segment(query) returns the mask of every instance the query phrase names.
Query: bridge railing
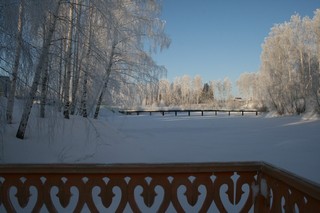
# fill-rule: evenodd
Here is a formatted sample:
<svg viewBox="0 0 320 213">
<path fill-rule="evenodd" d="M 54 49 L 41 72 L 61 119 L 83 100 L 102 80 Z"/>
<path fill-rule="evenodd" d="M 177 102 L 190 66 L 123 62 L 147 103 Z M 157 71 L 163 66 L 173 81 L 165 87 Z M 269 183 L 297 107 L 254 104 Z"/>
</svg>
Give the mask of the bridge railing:
<svg viewBox="0 0 320 213">
<path fill-rule="evenodd" d="M 280 212 L 284 210 L 288 212 L 315 212 L 320 210 L 320 186 L 296 176 L 288 172 L 262 162 L 232 162 L 230 163 L 194 163 L 172 164 L 128 164 L 94 165 L 90 164 L 60 165 L 53 164 L 39 165 L 0 165 L 0 209 L 10 212 L 39 212 L 45 210 L 51 212 L 79 212 L 87 210 L 89 212 L 178 212 L 228 212 L 232 211 L 243 212 Z"/>
<path fill-rule="evenodd" d="M 204 116 L 204 113 L 206 113 L 210 112 L 215 114 L 216 115 L 219 113 L 228 113 L 229 117 L 231 114 L 232 113 L 241 113 L 241 114 L 243 117 L 245 113 L 255 113 L 255 115 L 258 115 L 259 111 L 254 109 L 250 110 L 238 109 L 240 110 L 232 109 L 233 110 L 225 109 L 189 109 L 179 110 L 172 109 L 168 110 L 119 110 L 120 113 L 128 115 L 133 115 L 131 114 L 139 115 L 145 113 L 147 113 L 151 115 L 157 113 L 161 113 L 163 117 L 166 114 L 174 113 L 176 117 L 178 114 L 179 113 L 188 113 L 188 117 L 189 115 L 190 117 L 191 113 L 201 113 L 201 116 Z"/>
</svg>

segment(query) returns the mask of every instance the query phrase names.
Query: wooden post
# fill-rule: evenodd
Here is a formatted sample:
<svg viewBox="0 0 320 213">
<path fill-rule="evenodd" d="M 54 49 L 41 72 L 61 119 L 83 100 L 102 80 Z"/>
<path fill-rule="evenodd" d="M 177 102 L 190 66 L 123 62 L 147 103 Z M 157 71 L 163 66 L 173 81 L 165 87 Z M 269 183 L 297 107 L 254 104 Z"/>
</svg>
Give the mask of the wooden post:
<svg viewBox="0 0 320 213">
<path fill-rule="evenodd" d="M 244 111 L 242 109 L 241 113 L 242 111 L 242 116 L 244 116 Z"/>
<path fill-rule="evenodd" d="M 177 111 L 175 111 L 175 116 L 177 116 Z"/>
<path fill-rule="evenodd" d="M 230 110 L 228 113 L 229 117 L 230 115 Z"/>
<path fill-rule="evenodd" d="M 217 110 L 215 110 L 215 114 L 217 117 Z"/>
<path fill-rule="evenodd" d="M 188 111 L 188 116 L 190 116 L 190 111 Z"/>
<path fill-rule="evenodd" d="M 162 116 L 164 116 L 164 111 L 162 111 Z"/>
<path fill-rule="evenodd" d="M 203 109 L 201 112 L 201 116 L 203 116 Z"/>
</svg>

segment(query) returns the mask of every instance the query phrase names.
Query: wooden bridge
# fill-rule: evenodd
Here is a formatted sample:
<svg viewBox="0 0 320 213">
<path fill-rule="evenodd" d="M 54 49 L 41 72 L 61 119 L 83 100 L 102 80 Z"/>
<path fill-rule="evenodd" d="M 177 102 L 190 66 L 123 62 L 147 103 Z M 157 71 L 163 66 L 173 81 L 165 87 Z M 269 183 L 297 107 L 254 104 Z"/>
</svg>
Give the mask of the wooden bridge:
<svg viewBox="0 0 320 213">
<path fill-rule="evenodd" d="M 119 110 L 119 112 L 126 115 L 130 115 L 134 114 L 138 115 L 147 113 L 151 115 L 157 113 L 161 113 L 163 117 L 165 114 L 169 114 L 174 113 L 176 117 L 178 114 L 179 113 L 188 113 L 188 117 L 189 115 L 190 117 L 191 113 L 201 113 L 201 116 L 204 116 L 204 113 L 210 112 L 215 114 L 216 115 L 219 113 L 228 113 L 229 117 L 231 114 L 232 113 L 241 113 L 242 117 L 244 114 L 245 113 L 256 113 L 254 114 L 258 115 L 259 111 L 255 109 L 250 110 L 238 109 L 240 110 L 232 109 L 182 109 L 184 110 L 178 109 L 172 109 L 168 110 Z"/>
</svg>

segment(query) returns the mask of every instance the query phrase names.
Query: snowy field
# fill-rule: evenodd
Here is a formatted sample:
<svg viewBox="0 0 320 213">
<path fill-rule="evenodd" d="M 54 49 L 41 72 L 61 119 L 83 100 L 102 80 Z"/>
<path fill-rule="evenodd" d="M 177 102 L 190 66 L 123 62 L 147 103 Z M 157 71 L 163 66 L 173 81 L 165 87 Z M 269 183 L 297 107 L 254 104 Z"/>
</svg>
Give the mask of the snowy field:
<svg viewBox="0 0 320 213">
<path fill-rule="evenodd" d="M 16 139 L 15 135 L 18 124 L 18 118 L 13 125 L 2 125 L 0 135 L 0 159 L 2 163 L 136 163 L 203 162 L 252 161 L 265 161 L 304 177 L 320 184 L 320 120 L 315 116 L 300 116 L 274 117 L 266 115 L 244 114 L 246 116 L 221 114 L 217 116 L 208 114 L 203 117 L 195 114 L 189 116 L 181 114 L 176 117 L 172 114 L 163 116 L 159 115 L 135 115 L 127 116 L 110 112 L 105 110 L 99 120 L 87 119 L 75 116 L 70 119 L 66 120 L 54 113 L 49 114 L 49 119 L 42 119 L 35 116 L 37 110 L 35 106 L 34 115 L 31 119 L 25 140 Z"/>
</svg>

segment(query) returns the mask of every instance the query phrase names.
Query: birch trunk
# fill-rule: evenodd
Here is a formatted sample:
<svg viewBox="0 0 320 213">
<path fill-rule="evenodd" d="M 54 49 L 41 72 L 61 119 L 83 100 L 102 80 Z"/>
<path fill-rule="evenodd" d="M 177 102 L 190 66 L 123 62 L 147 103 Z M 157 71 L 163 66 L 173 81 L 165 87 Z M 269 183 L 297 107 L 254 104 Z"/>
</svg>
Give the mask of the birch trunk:
<svg viewBox="0 0 320 213">
<path fill-rule="evenodd" d="M 84 73 L 83 86 L 82 90 L 81 103 L 80 112 L 83 117 L 87 117 L 88 116 L 87 109 L 87 87 L 88 75 L 90 68 L 90 60 L 92 37 L 93 12 L 93 8 L 91 6 L 90 11 L 90 18 L 89 29 L 88 44 L 88 48 L 86 56 L 86 64 Z"/>
<path fill-rule="evenodd" d="M 107 87 L 109 78 L 111 72 L 111 68 L 110 71 L 108 73 L 107 78 L 100 93 L 97 104 L 94 115 L 94 119 L 97 119 L 99 114 L 100 108 L 102 103 L 102 99 Z"/>
<path fill-rule="evenodd" d="M 60 45 L 60 50 L 61 48 L 60 55 L 59 66 L 60 70 L 59 68 L 59 73 L 58 90 L 58 97 L 59 101 L 58 106 L 58 111 L 60 112 L 62 111 L 63 95 L 63 82 L 62 84 L 63 68 L 63 40 L 61 40 Z"/>
<path fill-rule="evenodd" d="M 47 99 L 48 83 L 48 68 L 49 70 L 48 63 L 48 56 L 47 59 L 44 66 L 45 66 L 42 78 L 41 88 L 40 103 L 40 117 L 43 118 L 45 117 L 45 107 Z"/>
<path fill-rule="evenodd" d="M 47 37 L 42 49 L 42 52 L 40 56 L 38 64 L 36 68 L 34 77 L 29 96 L 25 103 L 23 112 L 19 126 L 16 136 L 17 138 L 24 139 L 25 131 L 27 127 L 28 122 L 30 113 L 32 108 L 33 102 L 37 89 L 41 75 L 41 73 L 44 68 L 48 55 L 51 41 L 54 33 L 57 20 L 60 7 L 62 0 L 60 0 L 54 12 L 52 19 L 52 24 L 50 25 Z"/>
<path fill-rule="evenodd" d="M 20 62 L 20 58 L 22 47 L 23 24 L 24 8 L 24 0 L 21 0 L 20 3 L 19 10 L 19 14 L 17 30 L 16 50 L 15 57 L 14 65 L 12 71 L 12 76 L 10 92 L 8 98 L 6 115 L 7 123 L 10 124 L 12 123 L 14 102 L 15 95 L 16 89 L 16 83 L 18 75 L 18 70 Z"/>
<path fill-rule="evenodd" d="M 99 96 L 97 104 L 94 115 L 94 119 L 97 119 L 99 114 L 100 108 L 102 103 L 102 99 L 105 92 L 107 88 L 108 83 L 111 72 L 111 70 L 113 63 L 113 59 L 114 55 L 115 45 L 113 45 L 109 60 L 109 63 L 106 72 L 106 78 L 102 89 Z"/>
<path fill-rule="evenodd" d="M 70 23 L 68 31 L 67 42 L 66 69 L 65 87 L 64 90 L 64 98 L 65 102 L 64 106 L 64 110 L 63 115 L 64 113 L 64 118 L 69 119 L 70 117 L 70 94 L 69 96 L 70 90 L 71 70 L 72 49 L 72 45 L 73 25 L 73 3 L 70 3 L 69 17 Z"/>
<path fill-rule="evenodd" d="M 76 105 L 77 103 L 77 99 L 76 97 L 78 89 L 80 72 L 82 63 L 82 59 L 83 58 L 79 59 L 80 37 L 80 31 L 79 31 L 81 23 L 81 18 L 82 8 L 81 4 L 78 4 L 78 0 L 76 0 L 76 4 L 78 8 L 79 6 L 79 11 L 77 14 L 76 34 L 75 49 L 74 66 L 73 73 L 72 88 L 71 101 L 71 105 L 70 112 L 72 116 L 75 112 Z"/>
<path fill-rule="evenodd" d="M 47 92 L 48 74 L 48 65 L 49 57 L 47 57 L 45 63 L 44 67 L 45 67 L 42 74 L 41 90 L 40 99 L 40 117 L 43 118 L 45 117 L 45 106 L 47 97 Z M 44 30 L 43 37 L 43 46 L 46 40 L 46 28 L 44 23 L 43 28 L 43 32 Z"/>
<path fill-rule="evenodd" d="M 88 74 L 88 70 L 87 68 L 84 74 L 83 87 L 83 89 L 81 99 L 81 107 L 80 112 L 81 110 L 81 114 L 83 117 L 87 117 L 87 86 Z"/>
</svg>

